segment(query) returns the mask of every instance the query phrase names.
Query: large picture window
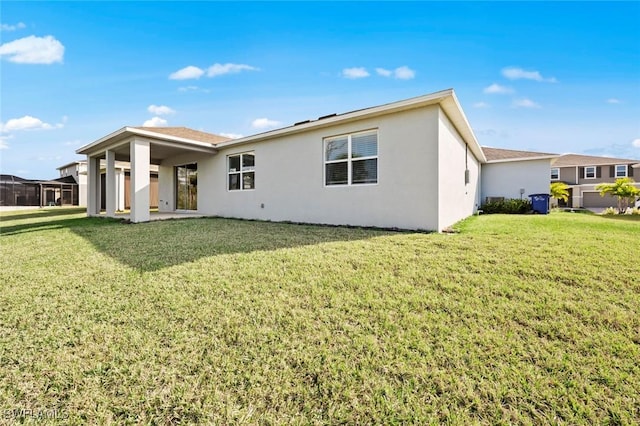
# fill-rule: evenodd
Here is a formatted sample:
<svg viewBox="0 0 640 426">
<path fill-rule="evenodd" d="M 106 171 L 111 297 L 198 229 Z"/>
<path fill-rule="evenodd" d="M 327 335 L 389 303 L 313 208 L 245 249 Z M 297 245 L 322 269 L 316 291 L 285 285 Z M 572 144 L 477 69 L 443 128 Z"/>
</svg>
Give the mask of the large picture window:
<svg viewBox="0 0 640 426">
<path fill-rule="evenodd" d="M 247 153 L 238 154 L 228 156 L 228 191 L 254 190 L 255 186 L 255 152 L 249 152 Z"/>
<path fill-rule="evenodd" d="M 378 145 L 377 130 L 325 138 L 324 143 L 325 186 L 341 185 L 375 184 L 378 180 Z"/>
</svg>

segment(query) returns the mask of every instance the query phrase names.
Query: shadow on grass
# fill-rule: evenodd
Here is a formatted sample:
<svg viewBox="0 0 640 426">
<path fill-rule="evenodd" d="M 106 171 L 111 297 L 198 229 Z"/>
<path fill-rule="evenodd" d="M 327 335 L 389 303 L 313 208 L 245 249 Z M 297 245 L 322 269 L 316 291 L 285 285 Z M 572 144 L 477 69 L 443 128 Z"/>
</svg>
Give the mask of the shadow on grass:
<svg viewBox="0 0 640 426">
<path fill-rule="evenodd" d="M 34 215 L 34 222 L 3 226 L 0 230 L 0 237 L 39 231 L 53 230 L 66 228 L 88 241 L 97 249 L 123 264 L 140 271 L 155 271 L 168 267 L 194 261 L 208 256 L 284 249 L 335 241 L 363 240 L 383 235 L 394 234 L 396 231 L 312 225 L 304 225 L 216 218 L 195 218 L 159 221 L 136 224 L 125 224 L 119 219 L 52 216 L 50 220 L 38 220 L 41 216 Z"/>
<path fill-rule="evenodd" d="M 9 211 L 3 212 L 0 216 L 0 226 L 3 222 L 27 219 L 52 218 L 55 217 L 73 215 L 85 212 L 87 210 L 83 207 L 67 208 L 54 207 L 52 208 L 34 208 L 34 210 L 18 211 Z"/>
</svg>

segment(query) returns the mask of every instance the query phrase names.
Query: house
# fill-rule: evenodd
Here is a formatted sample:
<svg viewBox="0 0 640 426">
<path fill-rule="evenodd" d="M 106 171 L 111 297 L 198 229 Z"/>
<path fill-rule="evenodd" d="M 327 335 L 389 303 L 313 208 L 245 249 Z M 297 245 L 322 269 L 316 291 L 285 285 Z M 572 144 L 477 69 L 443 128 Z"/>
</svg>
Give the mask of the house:
<svg viewBox="0 0 640 426">
<path fill-rule="evenodd" d="M 549 194 L 549 181 L 546 173 L 559 156 L 558 154 L 483 147 L 483 151 L 487 161 L 482 167 L 482 180 L 481 188 L 483 203 L 502 198 L 521 199 L 527 199 L 529 194 Z"/>
<path fill-rule="evenodd" d="M 15 208 L 22 207 L 65 206 L 77 205 L 78 199 L 78 186 L 72 178 L 68 177 L 63 177 L 53 180 L 39 180 L 25 179 L 17 176 L 2 174 L 0 177 L 0 207 Z"/>
<path fill-rule="evenodd" d="M 598 184 L 615 182 L 617 178 L 640 176 L 640 161 L 638 160 L 593 156 L 573 154 L 565 154 L 560 156 L 551 167 L 550 182 L 565 182 L 569 187 L 569 200 L 565 203 L 560 200 L 560 206 L 572 207 L 596 208 L 617 207 L 617 198 L 608 195 L 603 197 L 595 188 Z M 640 183 L 635 182 L 635 186 L 640 188 Z"/>
<path fill-rule="evenodd" d="M 130 162 L 131 222 L 149 221 L 150 165 L 158 165 L 159 212 L 195 212 L 205 215 L 277 221 L 433 230 L 441 230 L 474 213 L 481 204 L 481 171 L 487 160 L 452 89 L 378 106 L 299 122 L 291 126 L 233 140 L 216 135 L 185 128 L 168 127 L 162 128 L 124 127 L 77 150 L 78 154 L 87 155 L 88 215 L 99 215 L 100 161 L 105 160 L 106 216 L 115 216 L 117 201 L 116 161 Z M 486 187 L 487 193 L 504 196 L 520 190 L 520 184 L 505 185 L 498 188 Z M 548 177 L 549 159 L 542 175 Z"/>
<path fill-rule="evenodd" d="M 87 160 L 81 160 L 68 163 L 57 168 L 59 172 L 60 178 L 65 178 L 72 177 L 78 185 L 78 196 L 76 205 L 86 207 L 87 205 Z M 114 166 L 116 179 L 116 211 L 121 211 L 126 209 L 130 209 L 130 166 L 128 162 L 117 161 Z M 150 208 L 158 208 L 158 168 L 155 164 L 150 166 Z M 101 210 L 106 209 L 106 163 L 103 159 L 100 163 L 100 186 L 99 191 L 100 206 Z"/>
</svg>

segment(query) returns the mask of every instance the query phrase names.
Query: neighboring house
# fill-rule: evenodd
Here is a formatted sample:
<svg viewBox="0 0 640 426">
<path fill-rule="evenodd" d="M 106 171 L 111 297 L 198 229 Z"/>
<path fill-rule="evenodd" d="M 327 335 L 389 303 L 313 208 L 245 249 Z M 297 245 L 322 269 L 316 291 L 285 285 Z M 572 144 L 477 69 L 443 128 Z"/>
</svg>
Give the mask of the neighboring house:
<svg viewBox="0 0 640 426">
<path fill-rule="evenodd" d="M 635 175 L 640 176 L 640 168 L 638 160 L 571 154 L 564 154 L 559 157 L 551 167 L 551 172 L 550 176 L 551 182 L 563 182 L 568 185 L 570 194 L 568 202 L 560 202 L 560 206 L 591 208 L 617 207 L 617 198 L 608 195 L 603 197 L 595 188 L 598 184 L 615 182 L 617 178 L 629 177 L 633 179 Z M 634 184 L 640 189 L 640 183 Z"/>
<path fill-rule="evenodd" d="M 482 196 L 483 203 L 501 198 L 528 199 L 529 194 L 549 194 L 549 181 L 546 175 L 550 166 L 560 156 L 557 154 L 482 147 L 487 161 L 482 167 Z"/>
<path fill-rule="evenodd" d="M 0 206 L 5 207 L 23 207 L 30 206 L 34 207 L 53 206 L 64 206 L 77 205 L 78 201 L 78 186 L 74 180 L 69 177 L 63 177 L 53 180 L 36 180 L 26 179 L 16 176 L 0 174 Z"/>
<path fill-rule="evenodd" d="M 159 128 L 125 127 L 79 149 L 77 153 L 87 155 L 88 215 L 99 215 L 100 161 L 105 160 L 106 174 L 106 214 L 114 217 L 117 203 L 116 161 L 131 162 L 131 222 L 149 221 L 150 165 L 158 165 L 159 211 L 164 212 L 195 212 L 206 215 L 264 220 L 431 230 L 441 230 L 474 213 L 481 203 L 480 174 L 486 159 L 452 89 L 432 94 L 342 114 L 332 114 L 279 129 L 234 140 L 185 128 Z M 500 183 L 500 188 L 486 187 L 487 193 L 505 197 L 521 187 L 519 182 L 513 186 Z M 548 176 L 549 161 L 541 176 Z M 541 190 L 535 186 L 530 192 Z"/>
<path fill-rule="evenodd" d="M 72 177 L 78 185 L 78 196 L 77 205 L 87 207 L 87 160 L 82 160 L 63 165 L 57 168 L 61 178 L 66 177 Z M 128 162 L 117 161 L 115 164 L 116 186 L 116 211 L 121 211 L 130 208 L 130 166 Z M 150 208 L 158 208 L 158 166 L 151 166 L 150 173 Z M 100 163 L 101 173 L 101 181 L 99 197 L 102 211 L 106 208 L 106 164 L 104 160 Z"/>
</svg>

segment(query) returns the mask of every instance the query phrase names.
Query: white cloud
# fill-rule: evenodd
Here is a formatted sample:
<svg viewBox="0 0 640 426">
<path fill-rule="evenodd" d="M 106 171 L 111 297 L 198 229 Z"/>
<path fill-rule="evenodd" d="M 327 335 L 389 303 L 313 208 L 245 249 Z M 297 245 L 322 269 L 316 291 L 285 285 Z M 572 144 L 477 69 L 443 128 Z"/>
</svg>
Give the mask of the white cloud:
<svg viewBox="0 0 640 426">
<path fill-rule="evenodd" d="M 537 81 L 542 82 L 549 82 L 554 83 L 558 81 L 553 77 L 549 78 L 545 78 L 541 75 L 539 71 L 528 71 L 521 68 L 515 67 L 508 67 L 503 69 L 502 70 L 502 75 L 508 79 L 512 80 L 525 79 Z"/>
<path fill-rule="evenodd" d="M 168 122 L 164 119 L 157 116 L 145 121 L 142 125 L 144 127 L 162 127 L 167 126 Z"/>
<path fill-rule="evenodd" d="M 355 79 L 368 77 L 370 75 L 369 72 L 367 72 L 365 68 L 361 67 L 355 67 L 351 68 L 346 68 L 342 70 L 342 76 L 349 79 Z"/>
<path fill-rule="evenodd" d="M 174 80 L 197 79 L 201 77 L 204 73 L 204 70 L 194 66 L 188 66 L 181 69 L 169 75 L 169 79 Z"/>
<path fill-rule="evenodd" d="M 483 92 L 487 94 L 510 94 L 515 92 L 512 88 L 500 85 L 496 83 L 494 83 L 489 86 L 483 89 Z"/>
<path fill-rule="evenodd" d="M 618 99 L 614 98 L 610 98 L 606 100 L 606 103 L 611 104 L 619 104 L 622 102 Z"/>
<path fill-rule="evenodd" d="M 402 66 L 397 68 L 394 70 L 394 76 L 396 79 L 400 79 L 404 80 L 413 79 L 415 76 L 415 71 L 406 66 Z"/>
<path fill-rule="evenodd" d="M 243 137 L 243 135 L 242 134 L 232 133 L 220 132 L 219 135 L 222 136 L 232 139 L 238 139 Z"/>
<path fill-rule="evenodd" d="M 205 89 L 198 86 L 191 85 L 189 86 L 179 87 L 178 90 L 180 92 L 198 92 L 209 93 L 210 91 L 209 89 Z"/>
<path fill-rule="evenodd" d="M 631 142 L 632 146 L 637 147 L 635 148 L 640 148 L 640 138 L 636 138 L 638 139 L 635 139 Z"/>
<path fill-rule="evenodd" d="M 281 122 L 274 120 L 273 120 L 266 118 L 259 118 L 252 121 L 251 125 L 252 127 L 258 129 L 264 129 L 273 128 L 278 126 L 281 125 Z"/>
<path fill-rule="evenodd" d="M 523 99 L 518 99 L 514 100 L 512 106 L 515 108 L 541 108 L 541 106 L 535 102 L 531 100 L 526 98 L 521 98 Z"/>
<path fill-rule="evenodd" d="M 22 29 L 26 28 L 26 25 L 22 22 L 20 22 L 15 25 L 5 24 L 0 24 L 0 31 L 14 31 L 18 29 Z"/>
<path fill-rule="evenodd" d="M 473 104 L 474 109 L 475 108 L 488 108 L 491 106 L 488 103 L 484 102 L 477 102 Z"/>
<path fill-rule="evenodd" d="M 176 111 L 171 108 L 167 106 L 161 105 L 155 105 L 151 104 L 147 109 L 150 113 L 157 115 L 165 115 L 174 114 Z"/>
<path fill-rule="evenodd" d="M 31 116 L 26 115 L 20 118 L 16 118 L 8 120 L 8 121 L 0 126 L 1 132 L 8 132 L 26 130 L 48 130 L 58 128 L 62 128 L 64 124 L 60 123 L 53 125 L 46 123 L 39 119 Z"/>
<path fill-rule="evenodd" d="M 60 42 L 52 36 L 38 37 L 32 35 L 27 37 L 8 42 L 0 45 L 0 56 L 7 55 L 9 62 L 27 64 L 50 64 L 56 62 L 62 62 L 65 48 Z"/>
<path fill-rule="evenodd" d="M 390 77 L 393 73 L 393 71 L 382 68 L 377 68 L 375 69 L 378 75 L 386 77 Z"/>
<path fill-rule="evenodd" d="M 5 149 L 9 149 L 9 145 L 6 141 L 13 138 L 13 135 L 6 135 L 4 136 L 0 136 L 0 150 Z"/>
<path fill-rule="evenodd" d="M 221 75 L 227 74 L 238 73 L 242 71 L 259 71 L 259 68 L 244 64 L 236 64 L 230 63 L 222 64 L 216 63 L 209 67 L 207 71 L 208 77 L 215 77 Z"/>
</svg>

